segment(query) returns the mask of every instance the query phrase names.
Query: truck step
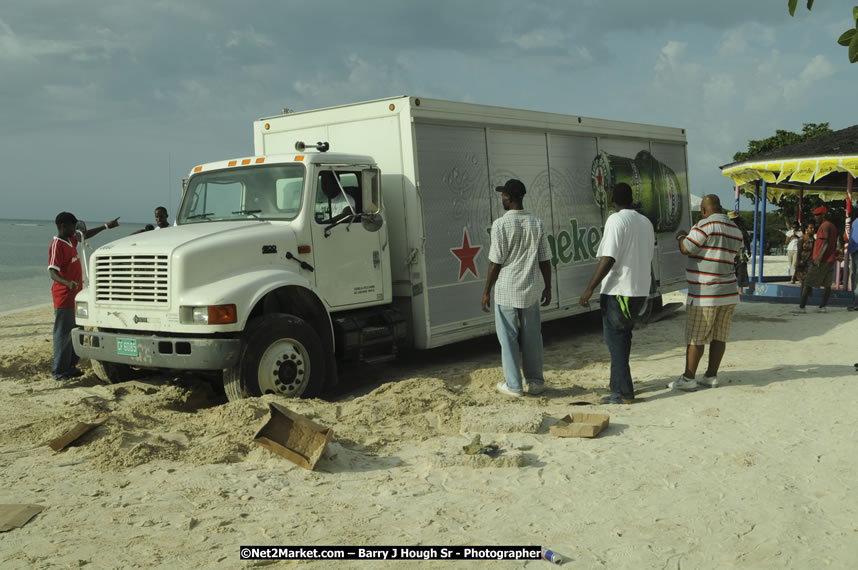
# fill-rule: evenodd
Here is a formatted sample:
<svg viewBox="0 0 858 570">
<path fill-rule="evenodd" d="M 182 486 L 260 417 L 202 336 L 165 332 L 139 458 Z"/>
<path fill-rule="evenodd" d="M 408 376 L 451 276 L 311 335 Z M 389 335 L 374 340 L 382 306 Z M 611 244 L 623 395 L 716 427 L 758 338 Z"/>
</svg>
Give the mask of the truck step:
<svg viewBox="0 0 858 570">
<path fill-rule="evenodd" d="M 377 364 L 394 360 L 396 358 L 395 354 L 383 354 L 369 357 L 365 357 L 361 359 L 363 363 L 372 364 Z"/>
</svg>

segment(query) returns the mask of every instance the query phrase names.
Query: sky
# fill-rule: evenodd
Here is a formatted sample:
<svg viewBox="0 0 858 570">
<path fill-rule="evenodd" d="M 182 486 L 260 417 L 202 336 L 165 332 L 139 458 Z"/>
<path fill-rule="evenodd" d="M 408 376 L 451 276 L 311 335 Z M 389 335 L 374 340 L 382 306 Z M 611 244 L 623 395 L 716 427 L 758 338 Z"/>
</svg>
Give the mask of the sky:
<svg viewBox="0 0 858 570">
<path fill-rule="evenodd" d="M 690 190 L 695 195 L 714 193 L 732 201 L 731 183 L 719 171 L 749 140 L 769 137 L 778 129 L 800 131 L 803 123 L 828 122 L 834 131 L 855 124 L 858 64 L 849 65 L 846 50 L 835 41 L 850 26 L 853 1 L 818 2 L 809 13 L 801 1 L 794 17 L 789 17 L 786 0 L 725 0 L 702 2 L 683 0 L 431 0 L 296 0 L 229 2 L 222 0 L 78 0 L 5 0 L 0 7 L 0 219 L 50 219 L 65 209 L 88 221 L 151 222 L 154 206 L 165 205 L 173 215 L 181 197 L 181 181 L 196 164 L 253 154 L 252 121 L 290 109 L 300 111 L 393 96 L 408 95 L 686 128 Z"/>
</svg>

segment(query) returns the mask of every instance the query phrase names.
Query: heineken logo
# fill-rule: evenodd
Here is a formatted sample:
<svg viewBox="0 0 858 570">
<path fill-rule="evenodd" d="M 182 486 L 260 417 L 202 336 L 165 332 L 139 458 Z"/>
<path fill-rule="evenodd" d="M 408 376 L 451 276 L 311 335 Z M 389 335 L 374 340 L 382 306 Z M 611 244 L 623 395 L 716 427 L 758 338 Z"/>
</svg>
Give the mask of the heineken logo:
<svg viewBox="0 0 858 570">
<path fill-rule="evenodd" d="M 592 188 L 595 202 L 603 209 L 608 205 L 607 189 L 610 184 L 610 162 L 607 154 L 602 152 L 597 155 L 592 164 L 591 171 Z"/>
<path fill-rule="evenodd" d="M 599 243 L 603 234 L 604 228 L 595 226 L 579 226 L 577 219 L 571 218 L 569 230 L 562 230 L 553 235 L 546 236 L 552 253 L 551 262 L 554 267 L 560 264 L 579 263 L 587 260 L 596 258 Z"/>
</svg>

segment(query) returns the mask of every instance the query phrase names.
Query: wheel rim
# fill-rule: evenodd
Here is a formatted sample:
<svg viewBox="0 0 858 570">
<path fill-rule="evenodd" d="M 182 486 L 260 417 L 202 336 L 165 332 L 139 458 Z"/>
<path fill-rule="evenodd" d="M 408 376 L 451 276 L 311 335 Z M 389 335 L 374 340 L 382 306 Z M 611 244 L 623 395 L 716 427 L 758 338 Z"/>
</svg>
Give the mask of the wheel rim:
<svg viewBox="0 0 858 570">
<path fill-rule="evenodd" d="M 310 378 L 310 363 L 307 350 L 304 345 L 294 339 L 279 339 L 270 345 L 260 359 L 257 376 L 261 394 L 278 394 L 288 396 L 301 396 Z"/>
</svg>

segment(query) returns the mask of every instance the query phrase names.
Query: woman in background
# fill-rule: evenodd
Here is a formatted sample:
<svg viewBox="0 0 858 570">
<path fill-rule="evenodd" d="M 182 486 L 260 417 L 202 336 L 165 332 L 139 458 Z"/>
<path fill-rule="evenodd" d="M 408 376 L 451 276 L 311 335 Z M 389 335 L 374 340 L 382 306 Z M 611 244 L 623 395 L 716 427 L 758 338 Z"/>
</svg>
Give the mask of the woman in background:
<svg viewBox="0 0 858 570">
<path fill-rule="evenodd" d="M 812 222 L 805 225 L 804 234 L 800 240 L 799 240 L 795 275 L 798 281 L 803 281 L 807 274 L 813 251 L 815 236 L 816 225 Z"/>
</svg>

